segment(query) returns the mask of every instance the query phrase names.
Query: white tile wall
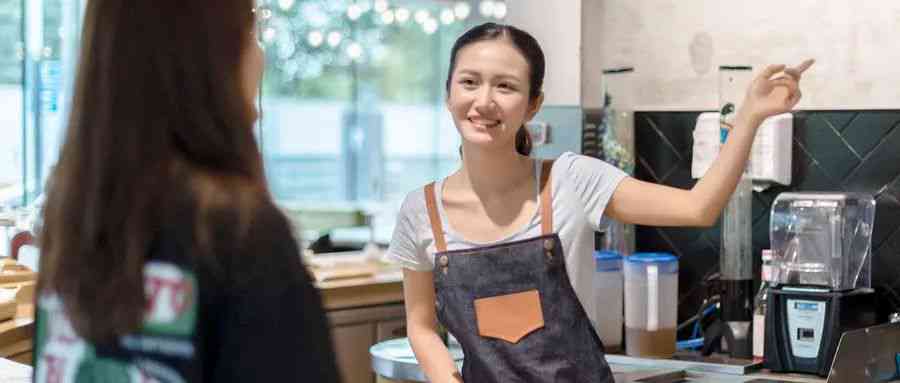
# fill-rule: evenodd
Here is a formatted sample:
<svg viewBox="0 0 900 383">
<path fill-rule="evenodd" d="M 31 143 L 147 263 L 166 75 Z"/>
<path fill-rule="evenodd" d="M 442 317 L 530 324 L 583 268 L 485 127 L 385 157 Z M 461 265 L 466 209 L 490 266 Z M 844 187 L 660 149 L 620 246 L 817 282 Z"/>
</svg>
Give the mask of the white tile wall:
<svg viewBox="0 0 900 383">
<path fill-rule="evenodd" d="M 804 79 L 804 98 L 799 107 L 807 109 L 897 109 L 900 104 L 900 1 L 871 0 L 520 0 L 510 1 L 509 21 L 536 34 L 548 53 L 548 101 L 564 103 L 584 101 L 588 105 L 599 102 L 599 71 L 608 67 L 631 66 L 636 68 L 636 105 L 642 110 L 701 110 L 716 108 L 717 70 L 719 65 L 752 65 L 757 69 L 768 63 L 797 63 L 808 56 L 819 60 Z M 581 78 L 575 77 L 573 69 L 581 67 Z M 583 89 L 570 85 L 577 80 L 583 84 Z"/>
</svg>

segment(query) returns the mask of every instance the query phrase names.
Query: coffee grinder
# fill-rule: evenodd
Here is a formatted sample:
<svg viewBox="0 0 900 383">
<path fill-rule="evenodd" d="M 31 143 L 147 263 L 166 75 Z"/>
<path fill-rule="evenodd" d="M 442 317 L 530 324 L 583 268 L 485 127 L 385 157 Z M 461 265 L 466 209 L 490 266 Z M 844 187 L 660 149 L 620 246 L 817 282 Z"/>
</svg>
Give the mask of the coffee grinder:
<svg viewBox="0 0 900 383">
<path fill-rule="evenodd" d="M 773 371 L 808 373 L 824 376 L 828 375 L 840 338 L 844 332 L 875 325 L 877 321 L 875 295 L 871 285 L 871 242 L 875 210 L 875 200 L 871 195 L 860 193 L 829 193 L 806 192 L 802 193 L 781 193 L 772 205 L 770 228 L 771 246 L 773 253 L 773 289 L 769 292 L 765 331 L 765 366 Z"/>
</svg>

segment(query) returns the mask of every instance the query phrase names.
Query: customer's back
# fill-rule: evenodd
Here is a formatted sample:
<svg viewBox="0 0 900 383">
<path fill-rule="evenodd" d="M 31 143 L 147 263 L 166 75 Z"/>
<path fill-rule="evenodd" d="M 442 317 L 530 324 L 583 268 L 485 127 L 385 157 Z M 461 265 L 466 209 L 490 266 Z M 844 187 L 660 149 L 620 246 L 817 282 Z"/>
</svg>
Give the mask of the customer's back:
<svg viewBox="0 0 900 383">
<path fill-rule="evenodd" d="M 54 382 L 337 381 L 329 336 L 318 296 L 302 263 L 288 222 L 271 201 L 265 185 L 260 155 L 251 130 L 257 114 L 253 104 L 262 68 L 262 55 L 254 39 L 253 0 L 232 0 L 212 3 L 206 0 L 88 0 L 75 93 L 65 142 L 49 186 L 48 199 L 44 208 L 35 345 L 35 381 Z"/>
</svg>

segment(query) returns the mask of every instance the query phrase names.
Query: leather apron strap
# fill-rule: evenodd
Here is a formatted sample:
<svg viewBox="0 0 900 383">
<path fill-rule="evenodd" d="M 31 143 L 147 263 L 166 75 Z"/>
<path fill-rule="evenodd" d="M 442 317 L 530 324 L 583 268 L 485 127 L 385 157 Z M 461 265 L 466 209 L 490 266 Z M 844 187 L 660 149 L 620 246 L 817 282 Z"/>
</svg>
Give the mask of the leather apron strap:
<svg viewBox="0 0 900 383">
<path fill-rule="evenodd" d="M 541 232 L 544 236 L 553 234 L 553 221 L 552 198 L 552 182 L 550 182 L 550 178 L 553 162 L 552 160 L 546 160 L 542 162 L 542 166 L 540 184 L 540 203 L 541 225 Z"/>
<path fill-rule="evenodd" d="M 447 249 L 442 223 L 438 213 L 437 206 L 435 188 L 435 183 L 433 182 L 425 186 L 425 191 L 426 205 L 428 213 L 435 244 L 436 252 L 445 252 Z"/>
</svg>

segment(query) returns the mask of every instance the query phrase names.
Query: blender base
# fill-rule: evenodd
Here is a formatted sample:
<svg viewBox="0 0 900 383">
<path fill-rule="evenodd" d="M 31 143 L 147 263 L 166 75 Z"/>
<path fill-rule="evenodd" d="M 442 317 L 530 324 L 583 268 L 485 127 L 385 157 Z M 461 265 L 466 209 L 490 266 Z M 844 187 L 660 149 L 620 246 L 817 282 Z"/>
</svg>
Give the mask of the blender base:
<svg viewBox="0 0 900 383">
<path fill-rule="evenodd" d="M 770 290 L 766 320 L 765 349 L 765 367 L 776 372 L 794 372 L 815 374 L 824 377 L 829 373 L 840 338 L 845 332 L 871 326 L 877 323 L 876 303 L 874 289 L 859 289 L 844 291 L 833 291 L 813 287 L 791 286 L 781 286 Z"/>
</svg>

